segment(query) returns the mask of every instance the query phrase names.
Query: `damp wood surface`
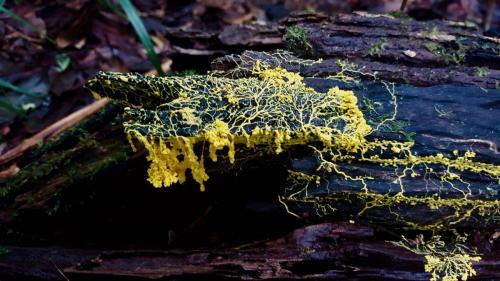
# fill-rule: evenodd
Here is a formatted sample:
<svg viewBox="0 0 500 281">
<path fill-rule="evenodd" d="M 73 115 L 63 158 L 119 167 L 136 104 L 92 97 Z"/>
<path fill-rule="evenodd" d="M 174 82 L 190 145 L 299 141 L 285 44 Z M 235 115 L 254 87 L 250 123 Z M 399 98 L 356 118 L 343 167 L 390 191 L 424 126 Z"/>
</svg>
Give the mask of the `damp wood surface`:
<svg viewBox="0 0 500 281">
<path fill-rule="evenodd" d="M 374 239 L 376 230 L 370 227 L 346 223 L 324 223 L 299 228 L 281 238 L 264 241 L 260 241 L 228 249 L 198 250 L 172 250 L 168 251 L 152 250 L 105 251 L 49 248 L 44 249 L 11 247 L 11 256 L 4 258 L 5 262 L 15 262 L 17 267 L 4 263 L 0 267 L 11 272 L 13 280 L 26 280 L 14 278 L 21 276 L 25 278 L 59 278 L 59 274 L 53 264 L 58 263 L 67 278 L 74 280 L 199 280 L 204 278 L 223 280 L 256 280 L 269 279 L 292 280 L 314 280 L 318 278 L 360 280 L 372 279 L 383 280 L 429 280 L 428 274 L 423 273 L 424 259 L 420 256 L 396 246 L 389 242 Z M 474 280 L 491 280 L 498 277 L 496 269 L 500 264 L 494 256 L 490 256 L 475 265 L 478 274 Z M 29 266 L 30 271 L 21 270 Z"/>
<path fill-rule="evenodd" d="M 199 192 L 197 184 L 192 181 L 164 189 L 153 189 L 146 179 L 146 151 L 140 147 L 135 153 L 131 150 L 121 126 L 123 110 L 117 105 L 109 105 L 70 132 L 3 165 L 16 165 L 22 172 L 3 183 L 0 218 L 5 244 L 34 246 L 6 247 L 7 253 L 1 257 L 0 277 L 12 280 L 59 280 L 63 274 L 71 280 L 147 280 L 153 278 L 192 280 L 201 278 L 236 279 L 243 276 L 248 279 L 312 280 L 316 278 L 362 280 L 368 278 L 381 278 L 385 280 L 429 280 L 429 273 L 424 273 L 424 258 L 389 242 L 399 238 L 399 232 L 413 231 L 405 222 L 411 221 L 413 225 L 449 225 L 473 233 L 468 243 L 483 254 L 482 260 L 474 265 L 478 274 L 469 280 L 494 280 L 500 278 L 497 268 L 500 256 L 499 225 L 498 216 L 473 215 L 457 222 L 455 209 L 446 207 L 435 209 L 402 201 L 391 207 L 383 206 L 364 211 L 366 201 L 360 186 L 334 175 L 318 174 L 324 181 L 309 194 L 319 199 L 338 200 L 335 212 L 319 215 L 313 201 L 300 204 L 289 202 L 290 210 L 301 218 L 292 217 L 277 200 L 295 184 L 287 179 L 286 172 L 290 168 L 314 175 L 318 159 L 302 150 L 293 155 L 283 154 L 263 159 L 257 156 L 228 169 L 224 161 L 208 165 L 207 170 L 211 176 L 204 193 Z M 310 54 L 292 54 L 288 61 L 273 57 L 269 52 L 249 51 L 245 55 L 301 74 L 306 84 L 320 92 L 334 86 L 354 91 L 366 120 L 375 122 L 394 113 L 394 97 L 398 105 L 396 118 L 369 137 L 385 140 L 414 141 L 413 149 L 421 155 L 440 153 L 453 156 L 454 151 L 475 151 L 477 161 L 500 165 L 499 149 L 500 131 L 499 50 L 498 39 L 474 35 L 474 31 L 441 22 L 423 23 L 400 19 L 359 15 L 344 15 L 330 18 L 309 14 L 299 14 L 286 19 L 277 27 L 241 26 L 245 31 L 209 35 L 228 45 L 275 49 L 283 47 L 287 27 L 298 25 L 307 30 Z M 354 175 L 369 175 L 373 178 L 371 189 L 377 194 L 397 193 L 399 189 L 393 168 L 353 161 L 339 164 L 339 168 Z M 438 192 L 445 198 L 461 199 L 464 191 L 448 185 L 439 185 L 423 175 L 405 178 L 405 195 L 421 197 Z M 498 184 L 474 174 L 464 174 L 471 190 L 470 199 L 480 202 L 493 202 L 499 199 Z M 238 56 L 221 56 L 212 62 L 211 67 L 235 78 L 248 76 L 244 69 L 233 72 Z M 171 36 L 184 40 L 204 40 L 207 35 L 187 34 L 171 29 Z M 313 60 L 321 58 L 321 62 L 308 65 L 289 63 L 304 55 Z M 359 83 L 340 81 L 330 78 L 343 71 Z M 394 96 L 390 95 L 382 82 L 394 82 Z M 216 45 L 209 54 L 231 53 L 230 49 L 220 53 L 221 45 Z M 189 56 L 193 53 L 178 47 L 178 55 Z M 44 261 L 40 267 L 32 267 L 32 261 Z M 36 169 L 36 174 L 22 173 Z"/>
</svg>

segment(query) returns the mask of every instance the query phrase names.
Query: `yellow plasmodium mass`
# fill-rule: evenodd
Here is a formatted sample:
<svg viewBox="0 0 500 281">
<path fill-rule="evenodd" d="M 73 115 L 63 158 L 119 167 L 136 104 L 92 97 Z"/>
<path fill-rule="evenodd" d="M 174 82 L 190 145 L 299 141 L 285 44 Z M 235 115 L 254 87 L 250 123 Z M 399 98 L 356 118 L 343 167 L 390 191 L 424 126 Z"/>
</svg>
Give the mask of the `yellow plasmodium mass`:
<svg viewBox="0 0 500 281">
<path fill-rule="evenodd" d="M 209 178 L 205 171 L 203 163 L 203 156 L 197 156 L 193 148 L 192 138 L 184 137 L 178 137 L 167 140 L 159 139 L 150 139 L 139 134 L 132 135 L 143 143 L 145 147 L 149 152 L 148 159 L 151 162 L 148 170 L 149 180 L 154 187 L 168 186 L 178 182 L 183 183 L 186 179 L 186 170 L 190 169 L 194 180 L 200 183 L 200 189 L 204 190 L 203 182 Z"/>
<path fill-rule="evenodd" d="M 151 80 L 152 89 L 160 89 L 163 93 L 152 97 L 166 96 L 169 100 L 151 109 L 151 101 L 141 97 L 148 105 L 149 109 L 139 108 L 136 103 L 126 110 L 127 121 L 123 123 L 127 133 L 143 143 L 149 152 L 150 167 L 148 180 L 157 188 L 185 182 L 187 172 L 191 174 L 202 190 L 209 177 L 205 170 L 204 155 L 208 155 L 210 161 L 215 162 L 221 157 L 228 159 L 229 163 L 234 163 L 240 149 L 252 149 L 269 154 L 278 154 L 295 145 L 307 145 L 322 153 L 330 153 L 329 161 L 334 162 L 324 166 L 332 166 L 336 162 L 356 160 L 385 166 L 412 167 L 419 165 L 439 165 L 447 168 L 449 172 L 443 180 L 461 179 L 449 169 L 487 174 L 495 178 L 500 177 L 500 166 L 472 161 L 473 152 L 466 152 L 464 156 L 455 155 L 454 160 L 441 154 L 423 156 L 415 155 L 411 150 L 413 143 L 390 140 L 369 140 L 365 138 L 374 130 L 368 124 L 358 106 L 358 100 L 353 92 L 334 87 L 325 92 L 319 92 L 305 85 L 300 75 L 278 67 L 271 68 L 257 60 L 253 64 L 252 77 L 235 79 L 219 77 L 211 75 L 184 77 L 168 77 Z M 127 74 L 127 81 L 142 81 L 140 78 Z M 123 98 L 126 104 L 132 98 Z M 115 81 L 124 80 L 111 76 Z M 161 87 L 163 79 L 166 86 Z M 404 189 L 401 183 L 401 194 Z M 134 101 L 141 100 L 137 96 Z"/>
<path fill-rule="evenodd" d="M 372 130 L 365 120 L 357 104 L 357 99 L 353 92 L 342 90 L 336 87 L 330 89 L 325 93 L 318 92 L 304 84 L 300 75 L 281 68 L 267 68 L 256 61 L 253 70 L 254 77 L 247 78 L 231 79 L 205 75 L 205 82 L 200 84 L 201 78 L 185 79 L 186 86 L 179 82 L 179 97 L 157 108 L 156 112 L 137 109 L 127 109 L 131 121 L 124 124 L 128 134 L 142 142 L 149 153 L 148 159 L 152 162 L 149 171 L 149 181 L 156 187 L 169 186 L 176 182 L 183 183 L 186 179 L 186 174 L 189 170 L 194 180 L 200 184 L 200 188 L 204 191 L 204 183 L 209 178 L 204 167 L 204 151 L 208 151 L 208 155 L 211 161 L 216 162 L 220 156 L 227 157 L 229 163 L 234 163 L 238 148 L 259 150 L 272 154 L 279 154 L 290 146 L 314 144 L 323 148 L 337 148 L 352 152 L 360 151 L 365 145 L 365 138 Z M 189 134 L 181 135 L 181 130 L 188 130 Z"/>
</svg>

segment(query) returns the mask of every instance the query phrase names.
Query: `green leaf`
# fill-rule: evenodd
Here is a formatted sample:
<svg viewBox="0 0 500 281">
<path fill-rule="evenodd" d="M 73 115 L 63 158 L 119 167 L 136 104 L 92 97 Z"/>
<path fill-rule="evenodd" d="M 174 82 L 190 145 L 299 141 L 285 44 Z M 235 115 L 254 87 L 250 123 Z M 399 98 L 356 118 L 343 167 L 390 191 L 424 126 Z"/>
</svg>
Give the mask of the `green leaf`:
<svg viewBox="0 0 500 281">
<path fill-rule="evenodd" d="M 33 25 L 33 24 L 9 9 L 8 9 L 3 6 L 5 1 L 6 0 L 0 0 L 0 13 L 4 13 L 18 21 L 34 32 L 38 33 L 40 37 L 41 38 L 45 39 L 52 43 L 55 43 L 55 41 L 47 35 L 45 31 L 41 30 Z"/>
<path fill-rule="evenodd" d="M 56 59 L 57 69 L 58 72 L 62 72 L 66 70 L 70 64 L 71 63 L 71 59 L 70 58 L 67 54 L 63 53 L 56 55 Z"/>
<path fill-rule="evenodd" d="M 0 99 L 0 108 L 4 108 L 4 109 L 22 117 L 26 117 L 26 114 L 24 110 L 20 108 L 19 108 L 7 101 L 3 99 Z"/>
<path fill-rule="evenodd" d="M 41 34 L 41 32 L 32 24 L 28 21 L 23 18 L 12 11 L 2 6 L 4 4 L 0 5 L 0 13 L 2 12 L 15 19 L 33 31 L 38 33 Z"/>
<path fill-rule="evenodd" d="M 19 93 L 24 94 L 31 97 L 39 98 L 43 96 L 43 94 L 30 91 L 27 89 L 20 87 L 14 85 L 8 81 L 5 80 L 0 78 L 0 87 L 2 87 Z"/>
<path fill-rule="evenodd" d="M 154 51 L 152 42 L 148 34 L 142 21 L 137 14 L 133 5 L 130 0 L 120 0 L 119 2 L 122 8 L 127 16 L 129 21 L 132 25 L 141 42 L 144 47 L 151 62 L 154 66 L 160 76 L 164 76 L 165 74 L 161 68 L 161 64 L 157 55 Z"/>
</svg>

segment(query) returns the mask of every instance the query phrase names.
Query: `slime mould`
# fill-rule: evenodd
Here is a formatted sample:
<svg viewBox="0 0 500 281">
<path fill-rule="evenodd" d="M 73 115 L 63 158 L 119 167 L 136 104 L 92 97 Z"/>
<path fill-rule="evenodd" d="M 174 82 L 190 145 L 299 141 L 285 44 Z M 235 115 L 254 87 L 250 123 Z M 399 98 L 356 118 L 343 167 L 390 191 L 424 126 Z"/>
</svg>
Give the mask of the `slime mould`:
<svg viewBox="0 0 500 281">
<path fill-rule="evenodd" d="M 149 153 L 148 159 L 151 163 L 149 170 L 149 181 L 156 187 L 168 186 L 178 182 L 184 183 L 188 169 L 194 180 L 199 183 L 202 191 L 209 177 L 204 168 L 206 154 L 214 162 L 220 157 L 225 157 L 233 164 L 239 149 L 250 149 L 273 153 L 279 153 L 293 145 L 306 145 L 321 153 L 328 153 L 331 161 L 363 161 L 385 166 L 413 167 L 419 165 L 439 165 L 445 167 L 444 180 L 460 180 L 460 176 L 453 171 L 467 171 L 486 175 L 497 181 L 500 176 L 500 166 L 472 161 L 475 153 L 466 151 L 464 156 L 448 157 L 442 154 L 417 157 L 411 150 L 413 143 L 388 140 L 370 140 L 366 138 L 374 129 L 368 125 L 358 105 L 358 101 L 354 93 L 334 87 L 325 92 L 319 92 L 305 85 L 301 76 L 278 67 L 272 68 L 255 61 L 251 77 L 234 79 L 215 76 L 211 74 L 185 77 L 155 77 L 136 74 L 107 73 L 101 72 L 86 85 L 95 96 L 106 96 L 116 100 L 126 106 L 124 128 L 130 139 L 136 139 L 143 143 Z"/>
<path fill-rule="evenodd" d="M 221 151 L 233 164 L 237 150 L 240 145 L 248 149 L 264 150 L 271 153 L 279 153 L 290 146 L 316 143 L 322 147 L 338 147 L 354 152 L 361 148 L 365 136 L 371 131 L 357 105 L 357 100 L 353 92 L 334 88 L 325 93 L 317 92 L 303 83 L 300 75 L 279 68 L 269 69 L 261 66 L 257 63 L 253 71 L 255 77 L 235 79 L 217 77 L 210 75 L 183 77 L 149 77 L 136 74 L 105 73 L 101 72 L 86 85 L 96 96 L 107 96 L 126 105 L 124 126 L 128 135 L 141 141 L 148 150 L 151 163 L 149 170 L 149 179 L 154 186 L 168 186 L 176 182 L 184 182 L 186 178 L 186 170 L 190 170 L 193 177 L 203 189 L 203 184 L 208 178 L 203 165 L 205 152 L 196 150 L 195 145 L 203 142 L 202 150 L 208 149 L 208 155 L 212 161 L 216 161 Z"/>
</svg>

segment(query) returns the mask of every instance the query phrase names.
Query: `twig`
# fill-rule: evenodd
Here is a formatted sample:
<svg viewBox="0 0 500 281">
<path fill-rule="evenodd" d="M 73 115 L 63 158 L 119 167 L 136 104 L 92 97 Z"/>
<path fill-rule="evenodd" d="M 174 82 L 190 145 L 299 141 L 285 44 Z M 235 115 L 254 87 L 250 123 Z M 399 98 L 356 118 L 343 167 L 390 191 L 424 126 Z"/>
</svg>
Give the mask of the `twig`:
<svg viewBox="0 0 500 281">
<path fill-rule="evenodd" d="M 22 155 L 26 151 L 34 147 L 48 139 L 58 136 L 63 132 L 72 127 L 82 120 L 96 112 L 111 102 L 108 98 L 103 98 L 77 111 L 54 123 L 30 138 L 26 139 L 20 144 L 0 156 L 0 165 L 4 164 Z"/>
</svg>

